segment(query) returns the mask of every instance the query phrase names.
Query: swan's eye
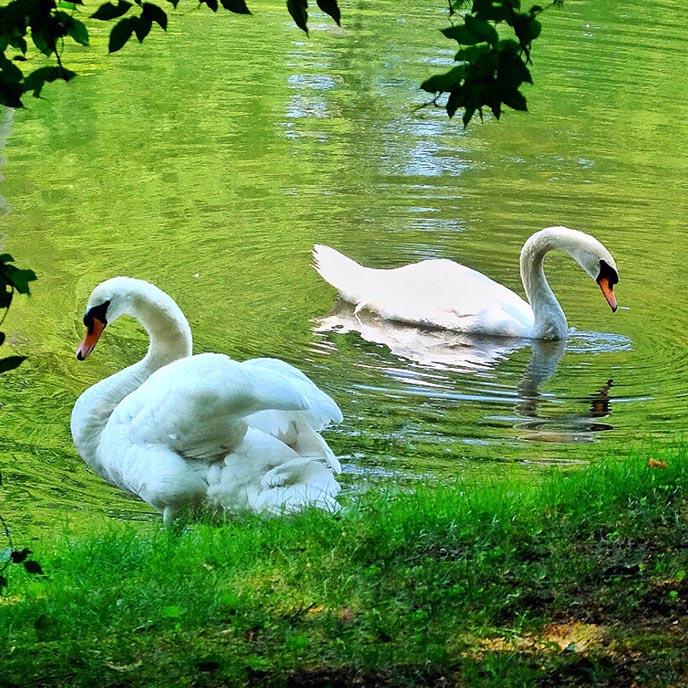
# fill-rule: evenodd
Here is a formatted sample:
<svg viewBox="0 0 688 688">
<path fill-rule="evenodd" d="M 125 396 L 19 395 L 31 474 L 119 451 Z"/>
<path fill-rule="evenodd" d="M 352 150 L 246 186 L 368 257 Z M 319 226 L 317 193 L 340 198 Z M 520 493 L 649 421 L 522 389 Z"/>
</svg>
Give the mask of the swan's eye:
<svg viewBox="0 0 688 688">
<path fill-rule="evenodd" d="M 605 260 L 599 260 L 600 270 L 596 281 L 599 283 L 603 280 L 606 280 L 610 287 L 610 288 L 619 282 L 618 274 L 615 269 L 610 266 Z"/>
<path fill-rule="evenodd" d="M 83 322 L 86 327 L 89 334 L 93 334 L 94 328 L 94 320 L 99 320 L 103 325 L 103 326 L 107 324 L 107 320 L 106 316 L 107 310 L 110 304 L 109 300 L 101 304 L 92 308 L 84 315 Z"/>
</svg>

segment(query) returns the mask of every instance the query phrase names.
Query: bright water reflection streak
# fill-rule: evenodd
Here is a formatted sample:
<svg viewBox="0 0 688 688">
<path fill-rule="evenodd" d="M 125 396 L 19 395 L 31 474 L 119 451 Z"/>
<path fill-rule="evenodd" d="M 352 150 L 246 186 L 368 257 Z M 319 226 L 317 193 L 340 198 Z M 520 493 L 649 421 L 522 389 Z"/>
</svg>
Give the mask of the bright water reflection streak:
<svg viewBox="0 0 688 688">
<path fill-rule="evenodd" d="M 103 60 L 105 35 L 94 35 L 96 46 L 69 57 L 83 76 L 66 86 L 57 84 L 0 126 L 3 162 L 1 246 L 40 274 L 31 299 L 19 301 L 4 326 L 15 349 L 31 357 L 20 373 L 0 377 L 2 509 L 18 529 L 52 529 L 69 511 L 78 525 L 103 513 L 133 518 L 146 510 L 87 472 L 72 447 L 68 429 L 71 406 L 82 389 L 143 355 L 146 336 L 131 323 L 116 322 L 86 364 L 73 359 L 84 302 L 94 283 L 118 273 L 149 279 L 173 295 L 191 321 L 197 351 L 221 351 L 237 357 L 278 356 L 298 365 L 341 403 L 346 421 L 327 437 L 344 462 L 350 486 L 391 475 L 396 481 L 475 478 L 600 457 L 641 441 L 671 442 L 685 426 L 688 413 L 685 291 L 688 136 L 686 80 L 688 43 L 679 0 L 628 0 L 623 21 L 608 3 L 567 3 L 563 10 L 549 13 L 533 71 L 537 86 L 528 92 L 531 115 L 507 113 L 502 121 L 461 129 L 437 109 L 411 113 L 421 79 L 450 65 L 453 50 L 436 30 L 446 24 L 446 3 L 427 6 L 384 0 L 347 9 L 342 30 L 315 17 L 309 40 L 289 24 L 282 3 L 264 4 L 254 17 L 216 17 L 203 10 L 171 18 L 169 32 Z M 312 243 L 327 243 L 371 267 L 393 267 L 424 258 L 446 257 L 471 266 L 521 293 L 517 255 L 530 233 L 556 223 L 591 232 L 612 250 L 620 267 L 619 312 L 612 316 L 597 287 L 567 257 L 550 255 L 545 270 L 575 332 L 565 345 L 479 340 L 370 322 L 352 327 L 345 310 L 331 313 L 336 296 L 309 265 Z M 342 318 L 337 328 L 327 327 L 327 318 Z"/>
</svg>

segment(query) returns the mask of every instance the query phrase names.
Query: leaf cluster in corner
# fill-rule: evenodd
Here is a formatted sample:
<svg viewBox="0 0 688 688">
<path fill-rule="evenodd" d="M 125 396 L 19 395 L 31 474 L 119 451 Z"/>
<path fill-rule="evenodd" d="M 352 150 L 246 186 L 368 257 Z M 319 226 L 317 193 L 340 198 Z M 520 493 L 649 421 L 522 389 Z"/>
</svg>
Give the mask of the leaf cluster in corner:
<svg viewBox="0 0 688 688">
<path fill-rule="evenodd" d="M 58 80 L 70 81 L 76 74 L 64 66 L 62 59 L 66 38 L 82 46 L 89 46 L 89 34 L 86 26 L 80 18 L 84 0 L 11 0 L 0 8 L 0 105 L 16 108 L 23 107 L 23 95 L 30 93 L 39 98 L 45 84 Z M 168 24 L 168 13 L 158 4 L 141 0 L 109 0 L 102 4 L 91 14 L 90 19 L 106 22 L 116 22 L 110 32 L 108 46 L 109 53 L 120 51 L 134 35 L 140 44 L 148 36 L 155 23 L 165 32 Z M 215 13 L 221 7 L 231 13 L 244 15 L 251 14 L 245 0 L 199 0 L 201 5 L 205 5 Z M 286 0 L 288 9 L 297 26 L 308 33 L 308 0 Z M 30 42 L 42 54 L 54 60 L 55 64 L 40 67 L 30 72 L 23 71 L 23 63 L 28 63 Z M 317 0 L 318 8 L 340 24 L 340 11 L 336 0 Z M 180 0 L 167 0 L 174 10 Z"/>
<path fill-rule="evenodd" d="M 535 3 L 526 10 L 521 8 L 521 0 L 473 0 L 470 9 L 461 16 L 461 21 L 441 31 L 446 37 L 457 42 L 459 48 L 454 58 L 458 65 L 446 73 L 432 76 L 421 84 L 422 89 L 435 95 L 434 104 L 441 94 L 449 94 L 444 106 L 451 119 L 459 109 L 463 110 L 462 122 L 466 127 L 476 113 L 482 118 L 485 107 L 499 120 L 504 106 L 523 111 L 527 110 L 527 102 L 522 90 L 523 83 L 533 83 L 530 71 L 532 42 L 540 36 L 542 27 L 538 18 L 545 8 Z M 459 0 L 450 3 L 450 15 L 456 14 L 465 1 Z M 509 35 L 500 36 L 500 29 Z"/>
<path fill-rule="evenodd" d="M 12 302 L 15 293 L 30 295 L 29 282 L 36 280 L 36 275 L 32 270 L 19 268 L 13 265 L 14 259 L 10 254 L 0 254 L 0 310 L 6 311 L 0 318 L 1 324 Z M 26 358 L 22 356 L 8 356 L 0 359 L 0 373 L 6 372 L 19 366 Z M 0 332 L 0 347 L 6 339 L 4 333 Z"/>
<path fill-rule="evenodd" d="M 8 578 L 8 570 L 11 565 L 17 565 L 22 567 L 28 573 L 34 575 L 44 575 L 43 569 L 39 563 L 29 558 L 32 552 L 29 548 L 16 549 L 13 543 L 9 528 L 4 518 L 0 515 L 0 533 L 4 533 L 8 546 L 4 550 L 0 550 L 0 593 L 2 593 L 9 583 Z"/>
</svg>

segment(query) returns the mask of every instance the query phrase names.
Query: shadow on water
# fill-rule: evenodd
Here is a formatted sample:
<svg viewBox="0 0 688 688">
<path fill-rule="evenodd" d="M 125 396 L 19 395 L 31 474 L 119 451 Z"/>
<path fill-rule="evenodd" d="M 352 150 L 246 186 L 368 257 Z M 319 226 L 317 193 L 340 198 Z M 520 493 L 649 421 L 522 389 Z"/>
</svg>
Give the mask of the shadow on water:
<svg viewBox="0 0 688 688">
<path fill-rule="evenodd" d="M 367 311 L 356 313 L 350 304 L 339 302 L 328 315 L 316 321 L 315 332 L 325 336 L 336 346 L 332 335 L 344 335 L 354 332 L 367 343 L 381 345 L 392 355 L 416 369 L 412 370 L 384 365 L 385 372 L 400 381 L 413 383 L 415 394 L 436 398 L 461 399 L 465 401 L 493 401 L 513 410 L 514 416 L 492 416 L 493 420 L 510 420 L 514 428 L 520 432 L 520 439 L 548 442 L 584 442 L 593 440 L 593 434 L 613 429 L 613 424 L 601 421 L 611 415 L 613 380 L 608 378 L 595 390 L 572 400 L 580 409 L 569 409 L 564 413 L 551 412 L 565 400 L 541 389 L 555 374 L 566 351 L 627 349 L 630 344 L 626 338 L 595 333 L 581 333 L 573 331 L 569 342 L 500 338 L 429 329 L 387 321 Z M 496 389 L 495 384 L 487 381 L 502 367 L 510 363 L 518 352 L 530 349 L 530 357 L 525 367 L 519 370 L 517 382 L 508 389 Z M 476 395 L 471 380 L 482 380 L 484 393 Z M 371 361 L 367 360 L 360 365 L 369 366 Z"/>
</svg>

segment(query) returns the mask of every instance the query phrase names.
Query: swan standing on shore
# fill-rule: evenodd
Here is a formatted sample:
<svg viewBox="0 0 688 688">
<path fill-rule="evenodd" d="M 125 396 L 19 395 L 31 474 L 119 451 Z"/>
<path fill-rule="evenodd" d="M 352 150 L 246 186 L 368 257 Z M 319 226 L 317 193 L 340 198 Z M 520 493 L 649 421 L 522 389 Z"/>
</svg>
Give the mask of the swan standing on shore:
<svg viewBox="0 0 688 688">
<path fill-rule="evenodd" d="M 535 233 L 525 243 L 520 254 L 520 273 L 529 303 L 512 291 L 479 272 L 447 259 L 432 259 L 392 269 L 374 269 L 365 267 L 327 246 L 315 245 L 313 251 L 315 266 L 320 275 L 337 290 L 342 299 L 355 305 L 357 311 L 366 310 L 376 313 L 387 320 L 466 333 L 553 340 L 566 339 L 568 325 L 562 309 L 547 282 L 543 267 L 545 255 L 555 248 L 571 256 L 598 284 L 612 311 L 616 311 L 617 306 L 613 288 L 618 281 L 618 271 L 613 257 L 603 244 L 588 234 L 561 226 L 553 226 Z"/>
<path fill-rule="evenodd" d="M 335 512 L 339 508 L 335 498 L 341 489 L 333 474 L 341 472 L 339 462 L 319 433 L 329 424 L 342 421 L 338 405 L 300 371 L 279 359 L 259 359 L 237 362 L 222 354 L 192 355 L 192 338 L 189 324 L 174 300 L 149 282 L 118 276 L 99 284 L 90 295 L 83 320 L 87 330 L 76 357 L 83 361 L 92 351 L 107 324 L 126 314 L 138 319 L 151 337 L 147 355 L 139 362 L 90 387 L 78 398 L 71 416 L 71 430 L 76 447 L 86 463 L 109 482 L 137 496 L 161 512 L 167 524 L 184 508 L 198 506 L 220 507 L 231 512 L 245 511 L 278 514 L 312 506 Z"/>
</svg>

